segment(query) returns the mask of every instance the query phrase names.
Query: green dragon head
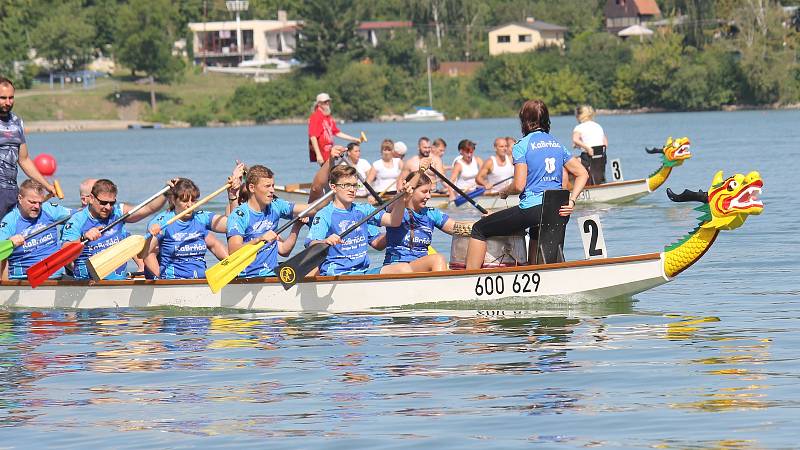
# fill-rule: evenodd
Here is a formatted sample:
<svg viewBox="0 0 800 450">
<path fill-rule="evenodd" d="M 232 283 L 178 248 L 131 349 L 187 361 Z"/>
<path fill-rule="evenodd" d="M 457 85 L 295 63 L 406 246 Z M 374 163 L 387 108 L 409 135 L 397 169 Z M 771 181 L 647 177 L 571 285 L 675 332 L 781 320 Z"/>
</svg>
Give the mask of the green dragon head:
<svg viewBox="0 0 800 450">
<path fill-rule="evenodd" d="M 704 228 L 712 228 L 724 230 L 730 230 L 740 227 L 749 215 L 758 215 L 763 211 L 764 205 L 758 198 L 764 183 L 759 173 L 754 171 L 746 175 L 738 174 L 723 179 L 723 171 L 718 171 L 712 181 L 712 185 L 708 193 L 708 205 L 712 219 L 700 226 Z"/>
<path fill-rule="evenodd" d="M 662 149 L 663 156 L 662 161 L 663 165 L 667 167 L 681 166 L 684 160 L 691 158 L 690 141 L 688 137 L 683 137 L 676 139 L 669 137 Z"/>
</svg>

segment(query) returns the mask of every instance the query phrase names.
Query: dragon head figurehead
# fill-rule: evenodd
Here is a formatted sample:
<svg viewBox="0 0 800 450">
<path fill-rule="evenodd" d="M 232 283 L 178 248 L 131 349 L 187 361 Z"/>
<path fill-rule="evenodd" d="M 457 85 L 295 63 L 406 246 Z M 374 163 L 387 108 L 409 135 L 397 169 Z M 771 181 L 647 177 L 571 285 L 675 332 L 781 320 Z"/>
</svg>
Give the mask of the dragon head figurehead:
<svg viewBox="0 0 800 450">
<path fill-rule="evenodd" d="M 699 191 L 695 192 L 686 190 L 679 195 L 668 189 L 667 194 L 671 200 L 678 202 L 695 201 L 703 203 L 696 210 L 702 212 L 698 227 L 678 241 L 665 247 L 664 269 L 667 276 L 672 277 L 678 274 L 696 262 L 710 247 L 721 230 L 730 230 L 740 227 L 750 215 L 758 215 L 763 211 L 764 205 L 758 198 L 764 183 L 759 173 L 754 171 L 746 175 L 738 174 L 723 179 L 723 171 L 715 173 L 709 192 Z"/>
<path fill-rule="evenodd" d="M 746 175 L 736 174 L 725 179 L 723 177 L 723 172 L 719 171 L 714 176 L 711 188 L 708 193 L 708 203 L 712 219 L 701 226 L 705 228 L 711 228 L 729 230 L 737 228 L 742 225 L 749 215 L 758 215 L 763 211 L 764 205 L 758 198 L 764 183 L 759 173 L 755 171 L 751 172 Z"/>
<path fill-rule="evenodd" d="M 691 144 L 688 137 L 683 137 L 676 139 L 669 137 L 662 149 L 663 155 L 662 163 L 668 167 L 681 166 L 684 160 L 691 158 L 692 155 L 690 149 Z"/>
</svg>

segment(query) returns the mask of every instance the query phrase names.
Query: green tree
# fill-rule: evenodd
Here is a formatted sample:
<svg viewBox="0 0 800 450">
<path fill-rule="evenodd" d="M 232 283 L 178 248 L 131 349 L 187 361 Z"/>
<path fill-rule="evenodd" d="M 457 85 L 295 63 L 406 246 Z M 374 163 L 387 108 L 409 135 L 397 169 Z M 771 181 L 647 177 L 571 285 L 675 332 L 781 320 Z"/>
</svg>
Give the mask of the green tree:
<svg viewBox="0 0 800 450">
<path fill-rule="evenodd" d="M 566 67 L 554 72 L 543 72 L 532 78 L 531 82 L 522 92 L 524 99 L 540 98 L 546 103 L 551 114 L 564 114 L 574 110 L 577 105 L 585 103 L 588 97 L 586 89 L 588 83 L 586 77 Z"/>
<path fill-rule="evenodd" d="M 618 107 L 628 108 L 646 106 L 663 106 L 661 95 L 669 87 L 675 72 L 683 65 L 690 62 L 683 59 L 683 36 L 679 34 L 667 34 L 654 37 L 633 47 L 632 61 L 619 67 L 617 71 L 617 79 L 612 90 L 612 97 Z"/>
<path fill-rule="evenodd" d="M 295 51 L 296 58 L 305 64 L 305 70 L 318 74 L 325 73 L 332 58 L 337 55 L 343 55 L 350 59 L 357 59 L 365 55 L 366 45 L 364 39 L 357 35 L 356 31 L 358 24 L 360 7 L 358 2 L 352 2 L 348 0 L 309 0 L 304 3 L 300 13 L 304 23 L 302 27 Z"/>
<path fill-rule="evenodd" d="M 596 107 L 607 108 L 612 107 L 611 92 L 615 82 L 618 67 L 631 61 L 632 53 L 630 47 L 627 42 L 605 32 L 587 32 L 578 35 L 569 42 L 567 53 L 567 59 L 569 66 L 573 71 L 583 74 L 588 81 L 587 92 L 587 101 Z"/>
<path fill-rule="evenodd" d="M 24 77 L 24 73 L 16 70 L 15 63 L 27 61 L 27 50 L 29 46 L 26 39 L 26 23 L 28 19 L 26 13 L 31 5 L 31 0 L 5 0 L 0 3 L 0 74 L 10 78 L 20 87 L 28 87 L 31 80 Z"/>
<path fill-rule="evenodd" d="M 337 113 L 346 119 L 360 121 L 369 120 L 381 114 L 384 110 L 386 102 L 384 91 L 388 83 L 381 67 L 377 65 L 354 62 L 346 66 L 339 72 L 329 76 L 335 76 L 335 88 L 332 93 L 337 105 Z"/>
<path fill-rule="evenodd" d="M 150 78 L 151 90 L 151 106 L 153 113 L 157 112 L 156 98 L 154 86 L 156 81 L 163 83 L 170 83 L 181 77 L 185 65 L 181 59 L 172 55 L 172 49 L 175 33 L 174 25 L 172 21 L 176 13 L 170 0 L 137 0 L 120 8 L 117 24 L 116 55 L 119 62 L 130 68 L 134 76 L 137 70 L 143 72 Z"/>
<path fill-rule="evenodd" d="M 322 89 L 319 82 L 311 76 L 294 76 L 290 75 L 278 78 L 267 83 L 252 83 L 237 88 L 228 105 L 235 118 L 242 120 L 255 120 L 261 124 L 272 120 L 289 117 L 302 117 L 309 114 L 316 94 Z"/>
<path fill-rule="evenodd" d="M 32 32 L 32 40 L 38 56 L 47 59 L 53 67 L 60 71 L 76 70 L 84 65 L 91 59 L 94 47 L 95 29 L 90 23 L 88 15 L 81 8 L 80 1 L 71 1 L 62 4 L 40 20 Z"/>
</svg>

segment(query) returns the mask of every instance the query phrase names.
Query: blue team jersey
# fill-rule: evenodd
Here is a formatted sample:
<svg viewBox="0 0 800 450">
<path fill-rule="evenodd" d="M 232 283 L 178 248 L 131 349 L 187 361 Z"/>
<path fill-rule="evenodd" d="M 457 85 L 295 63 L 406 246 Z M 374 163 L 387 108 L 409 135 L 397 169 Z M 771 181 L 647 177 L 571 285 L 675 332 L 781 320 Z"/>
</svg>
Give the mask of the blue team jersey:
<svg viewBox="0 0 800 450">
<path fill-rule="evenodd" d="M 374 238 L 377 230 L 369 226 L 379 227 L 381 218 L 385 212 L 381 211 L 348 235 L 342 238 L 340 243 L 330 248 L 325 262 L 320 266 L 320 275 L 337 275 L 363 271 L 369 268 L 370 262 L 367 252 L 370 240 Z M 367 204 L 352 203 L 348 210 L 338 208 L 332 202 L 315 214 L 309 234 L 309 240 L 323 240 L 334 233 L 340 235 L 347 229 L 373 212 L 375 208 Z"/>
<path fill-rule="evenodd" d="M 572 157 L 568 150 L 549 134 L 542 131 L 537 131 L 528 134 L 513 146 L 513 164 L 527 163 L 527 176 L 525 190 L 519 195 L 520 201 L 519 208 L 526 209 L 541 204 L 544 190 L 562 189 L 562 170 L 564 165 Z"/>
<path fill-rule="evenodd" d="M 17 180 L 19 152 L 21 145 L 26 143 L 23 120 L 15 114 L 11 112 L 7 120 L 0 119 L 0 188 L 5 189 L 17 189 Z"/>
<path fill-rule="evenodd" d="M 8 259 L 9 279 L 22 279 L 26 277 L 26 272 L 28 268 L 56 252 L 61 246 L 61 241 L 59 237 L 58 227 L 54 227 L 46 232 L 28 240 L 21 246 L 15 248 Z M 17 206 L 0 221 L 0 240 L 5 240 L 15 235 L 28 236 L 52 223 L 70 215 L 70 210 L 55 203 L 43 202 L 41 208 L 40 216 L 34 219 L 23 218 Z M 63 268 L 53 274 L 50 278 L 59 278 L 63 273 Z"/>
<path fill-rule="evenodd" d="M 91 278 L 86 264 L 88 258 L 117 243 L 129 236 L 123 221 L 104 232 L 98 240 L 86 242 L 83 250 L 74 263 L 73 273 L 75 278 L 83 280 Z M 62 235 L 63 242 L 77 241 L 91 228 L 104 227 L 123 215 L 122 204 L 117 203 L 108 219 L 102 220 L 93 217 L 90 213 L 88 207 L 78 212 L 65 224 Z M 107 280 L 119 280 L 127 278 L 126 262 L 105 278 Z"/>
<path fill-rule="evenodd" d="M 162 230 L 156 238 L 159 243 L 159 251 L 158 255 L 160 270 L 160 279 L 196 279 L 205 277 L 206 263 L 205 258 L 207 247 L 205 239 L 212 227 L 212 222 L 217 215 L 207 211 L 196 211 L 186 220 L 178 220 L 168 226 L 164 225 L 175 215 L 175 211 L 167 211 L 160 214 L 148 224 L 148 230 L 153 223 L 158 223 Z"/>
<path fill-rule="evenodd" d="M 428 254 L 428 247 L 431 243 L 434 227 L 442 229 L 448 219 L 448 215 L 435 208 L 427 207 L 418 212 L 406 209 L 401 225 L 397 227 L 387 227 L 385 265 L 401 262 L 410 262 Z M 412 229 L 413 231 L 413 243 L 412 240 Z"/>
<path fill-rule="evenodd" d="M 269 231 L 278 229 L 279 218 L 292 219 L 294 204 L 281 199 L 274 199 L 263 212 L 255 211 L 246 203 L 241 205 L 234 210 L 228 218 L 227 227 L 227 237 L 242 236 L 245 244 Z M 255 277 L 274 276 L 274 270 L 277 266 L 277 240 L 266 244 L 257 254 L 255 261 L 242 272 L 241 277 Z"/>
</svg>

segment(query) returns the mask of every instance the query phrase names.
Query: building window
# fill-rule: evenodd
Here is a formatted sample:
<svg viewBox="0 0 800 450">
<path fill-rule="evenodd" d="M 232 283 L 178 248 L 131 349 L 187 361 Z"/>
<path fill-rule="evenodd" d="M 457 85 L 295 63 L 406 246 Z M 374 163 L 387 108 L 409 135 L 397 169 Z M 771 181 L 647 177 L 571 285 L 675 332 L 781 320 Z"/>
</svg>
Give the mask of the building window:
<svg viewBox="0 0 800 450">
<path fill-rule="evenodd" d="M 525 35 L 518 35 L 518 42 L 528 42 L 526 43 L 532 42 L 532 35 L 528 34 L 523 34 Z"/>
<path fill-rule="evenodd" d="M 498 35 L 497 38 L 497 42 L 500 43 L 510 43 L 511 41 L 510 35 Z"/>
</svg>

